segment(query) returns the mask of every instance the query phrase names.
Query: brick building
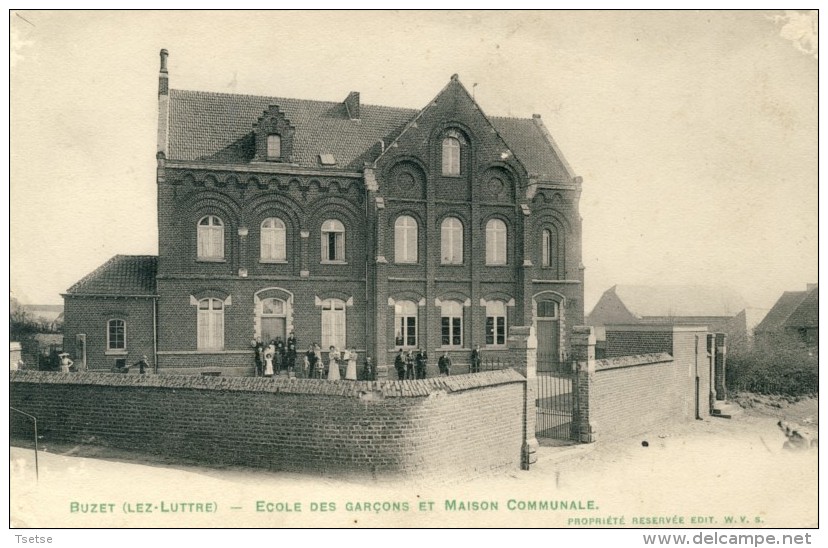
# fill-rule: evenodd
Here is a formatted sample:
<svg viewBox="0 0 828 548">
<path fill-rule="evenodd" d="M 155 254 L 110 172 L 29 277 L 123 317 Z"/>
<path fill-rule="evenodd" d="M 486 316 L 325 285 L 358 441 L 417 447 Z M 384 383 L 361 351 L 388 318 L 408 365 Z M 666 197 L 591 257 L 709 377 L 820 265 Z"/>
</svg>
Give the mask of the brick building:
<svg viewBox="0 0 828 548">
<path fill-rule="evenodd" d="M 66 294 L 66 340 L 75 356 L 82 350 L 88 369 L 109 369 L 117 358 L 133 362 L 146 353 L 160 373 L 219 371 L 229 374 L 251 374 L 253 366 L 251 339 L 261 337 L 265 340 L 295 332 L 301 352 L 311 343 L 356 347 L 361 356 L 372 355 L 380 365 L 391 363 L 396 349 L 422 347 L 430 352 L 432 368 L 438 352 L 449 351 L 461 372 L 477 343 L 492 356 L 505 349 L 509 326 L 536 325 L 542 366 L 554 367 L 569 350 L 569 327 L 583 323 L 583 269 L 581 262 L 580 178 L 574 175 L 538 115 L 525 119 L 486 116 L 456 76 L 421 110 L 364 105 L 355 91 L 340 103 L 169 89 L 166 51 L 161 50 L 157 164 L 159 257 L 116 257 L 72 287 Z"/>
</svg>

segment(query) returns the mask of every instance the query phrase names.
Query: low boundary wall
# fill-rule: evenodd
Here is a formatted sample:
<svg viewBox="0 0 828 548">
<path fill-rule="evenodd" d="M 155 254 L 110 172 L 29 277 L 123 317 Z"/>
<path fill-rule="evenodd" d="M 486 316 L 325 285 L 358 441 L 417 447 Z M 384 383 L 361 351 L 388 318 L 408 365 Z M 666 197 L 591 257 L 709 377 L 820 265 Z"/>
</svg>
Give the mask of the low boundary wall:
<svg viewBox="0 0 828 548">
<path fill-rule="evenodd" d="M 39 433 L 47 440 L 108 446 L 208 464 L 249 466 L 277 470 L 321 473 L 476 476 L 499 470 L 520 468 L 524 440 L 526 379 L 514 370 L 505 370 L 413 381 L 333 381 L 309 379 L 279 379 L 92 373 L 10 372 L 10 405 L 37 417 Z M 31 438 L 31 424 L 11 416 L 11 437 Z"/>
</svg>

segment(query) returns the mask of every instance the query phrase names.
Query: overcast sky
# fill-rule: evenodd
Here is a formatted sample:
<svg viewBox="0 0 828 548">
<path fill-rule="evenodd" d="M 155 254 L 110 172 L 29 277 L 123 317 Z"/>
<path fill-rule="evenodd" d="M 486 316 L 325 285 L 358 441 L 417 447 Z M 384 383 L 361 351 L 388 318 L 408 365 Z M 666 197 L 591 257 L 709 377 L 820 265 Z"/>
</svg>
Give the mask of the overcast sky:
<svg viewBox="0 0 828 548">
<path fill-rule="evenodd" d="M 11 290 L 29 303 L 61 303 L 60 293 L 114 254 L 157 254 L 155 168 L 158 50 L 168 48 L 171 88 L 339 101 L 355 89 L 364 103 L 421 108 L 457 73 L 487 114 L 528 117 L 538 112 L 583 183 L 581 206 L 587 313 L 605 290 L 615 284 L 705 284 L 733 286 L 755 307 L 770 307 L 782 291 L 802 289 L 817 278 L 817 98 L 816 15 L 792 12 L 693 12 L 231 13 L 134 12 L 130 13 L 20 11 L 11 13 Z"/>
</svg>

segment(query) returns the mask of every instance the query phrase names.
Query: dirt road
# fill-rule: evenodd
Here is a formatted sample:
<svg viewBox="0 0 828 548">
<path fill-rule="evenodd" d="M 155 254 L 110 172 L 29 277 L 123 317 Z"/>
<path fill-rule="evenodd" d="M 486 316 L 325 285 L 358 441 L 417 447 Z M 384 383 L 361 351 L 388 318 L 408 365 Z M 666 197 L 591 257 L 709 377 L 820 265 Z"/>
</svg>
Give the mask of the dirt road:
<svg viewBox="0 0 828 548">
<path fill-rule="evenodd" d="M 784 437 L 776 426 L 777 417 L 760 409 L 751 411 L 732 420 L 715 419 L 696 421 L 623 441 L 570 448 L 541 448 L 540 461 L 530 472 L 516 471 L 467 483 L 440 486 L 400 481 L 368 482 L 329 477 L 315 477 L 232 468 L 224 469 L 166 464 L 153 457 L 136 463 L 136 455 L 78 447 L 49 447 L 40 457 L 40 481 L 35 481 L 31 449 L 11 448 L 11 521 L 13 527 L 255 527 L 351 526 L 614 527 L 810 527 L 818 525 L 817 452 L 783 452 Z"/>
</svg>

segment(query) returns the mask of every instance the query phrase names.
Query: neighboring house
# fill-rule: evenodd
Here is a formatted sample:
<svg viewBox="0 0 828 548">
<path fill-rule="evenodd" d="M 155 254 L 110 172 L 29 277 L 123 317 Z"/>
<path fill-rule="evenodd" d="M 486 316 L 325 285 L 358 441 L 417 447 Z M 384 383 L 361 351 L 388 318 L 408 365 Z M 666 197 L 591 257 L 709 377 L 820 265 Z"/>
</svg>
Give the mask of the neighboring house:
<svg viewBox="0 0 828 548">
<path fill-rule="evenodd" d="M 301 352 L 314 341 L 323 347 L 356 347 L 362 359 L 367 352 L 380 366 L 391 363 L 397 348 L 424 348 L 430 352 L 430 366 L 444 350 L 462 367 L 476 343 L 491 357 L 505 350 L 509 326 L 534 325 L 537 329 L 542 366 L 554 366 L 568 352 L 570 327 L 583 323 L 583 270 L 581 264 L 580 178 L 574 175 L 538 115 L 528 118 L 487 117 L 456 76 L 421 110 L 365 105 L 353 91 L 341 103 L 169 89 L 166 50 L 161 52 L 157 170 L 159 257 L 115 257 L 66 292 L 65 331 L 68 345 L 84 346 L 89 369 L 110 369 L 114 359 L 136 360 L 140 354 L 154 354 L 159 372 L 250 374 L 253 367 L 252 338 L 266 340 L 296 334 Z"/>
<path fill-rule="evenodd" d="M 818 347 L 818 284 L 807 284 L 805 291 L 794 291 L 784 292 L 762 321 L 755 327 L 755 336 L 757 340 L 771 342 L 777 337 L 782 336 L 803 343 L 809 347 Z"/>
<path fill-rule="evenodd" d="M 654 324 L 665 324 L 691 326 L 706 326 L 711 333 L 726 333 L 729 337 L 738 339 L 747 338 L 749 332 L 748 325 L 756 320 L 755 310 L 748 307 L 746 301 L 733 289 L 725 287 L 685 285 L 615 285 L 604 293 L 587 318 L 588 325 L 595 326 L 597 338 L 601 340 L 605 325 Z"/>
</svg>

